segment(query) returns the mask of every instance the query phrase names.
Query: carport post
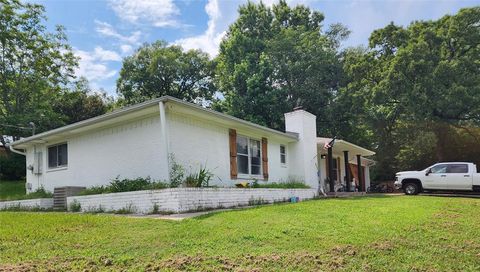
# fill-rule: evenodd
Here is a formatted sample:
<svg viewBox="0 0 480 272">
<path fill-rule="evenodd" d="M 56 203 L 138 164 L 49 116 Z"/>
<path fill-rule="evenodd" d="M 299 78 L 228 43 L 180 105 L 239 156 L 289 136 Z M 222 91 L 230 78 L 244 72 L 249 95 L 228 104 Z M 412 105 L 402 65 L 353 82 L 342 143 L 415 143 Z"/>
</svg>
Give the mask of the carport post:
<svg viewBox="0 0 480 272">
<path fill-rule="evenodd" d="M 348 157 L 349 159 L 348 152 L 349 151 L 344 151 L 344 163 L 345 171 L 346 187 L 346 191 L 349 192 L 350 192 L 350 186 L 351 182 L 350 175 L 349 162 Z"/>
<path fill-rule="evenodd" d="M 359 191 L 361 192 L 365 191 L 363 178 L 362 173 L 361 159 L 361 155 L 357 154 L 357 168 L 359 184 Z"/>
<path fill-rule="evenodd" d="M 333 160 L 332 147 L 329 147 L 328 149 L 328 153 L 327 157 L 328 161 L 328 173 L 330 192 L 334 192 L 334 181 L 333 177 L 335 173 L 333 171 Z"/>
</svg>

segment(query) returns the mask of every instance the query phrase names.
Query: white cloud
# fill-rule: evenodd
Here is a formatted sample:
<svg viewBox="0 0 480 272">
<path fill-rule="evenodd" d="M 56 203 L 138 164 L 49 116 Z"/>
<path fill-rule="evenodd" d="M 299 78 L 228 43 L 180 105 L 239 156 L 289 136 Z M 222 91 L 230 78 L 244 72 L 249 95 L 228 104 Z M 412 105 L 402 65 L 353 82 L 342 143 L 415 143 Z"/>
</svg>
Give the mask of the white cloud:
<svg viewBox="0 0 480 272">
<path fill-rule="evenodd" d="M 207 30 L 203 34 L 196 36 L 180 39 L 173 43 L 181 45 L 185 49 L 201 49 L 206 52 L 213 57 L 218 54 L 219 45 L 226 32 L 219 29 L 219 21 L 222 17 L 222 13 L 220 9 L 218 0 L 209 0 L 205 7 L 205 11 L 209 17 Z"/>
<path fill-rule="evenodd" d="M 120 55 L 114 51 L 108 50 L 106 50 L 101 47 L 97 46 L 94 50 L 93 58 L 102 61 L 121 61 L 122 59 Z"/>
<path fill-rule="evenodd" d="M 100 81 L 113 77 L 117 72 L 109 68 L 102 58 L 112 57 L 111 53 L 103 54 L 99 52 L 114 52 L 112 51 L 104 50 L 100 47 L 97 47 L 93 52 L 89 52 L 81 50 L 74 49 L 74 54 L 81 59 L 79 61 L 79 66 L 75 72 L 77 76 L 82 76 L 86 78 L 95 85 L 99 80 Z"/>
<path fill-rule="evenodd" d="M 106 37 L 112 37 L 117 39 L 123 43 L 134 44 L 139 44 L 139 41 L 141 37 L 141 32 L 139 31 L 132 32 L 130 36 L 123 35 L 117 32 L 111 24 L 97 20 L 95 20 L 96 28 L 95 27 L 96 32 Z"/>
<path fill-rule="evenodd" d="M 158 27 L 177 27 L 181 25 L 175 18 L 180 13 L 179 10 L 172 0 L 110 0 L 109 4 L 119 18 L 125 21 L 136 24 L 142 24 L 146 23 Z"/>
<path fill-rule="evenodd" d="M 120 46 L 120 48 L 123 54 L 125 55 L 129 54 L 133 51 L 133 47 L 132 46 L 127 44 L 124 44 Z"/>
</svg>

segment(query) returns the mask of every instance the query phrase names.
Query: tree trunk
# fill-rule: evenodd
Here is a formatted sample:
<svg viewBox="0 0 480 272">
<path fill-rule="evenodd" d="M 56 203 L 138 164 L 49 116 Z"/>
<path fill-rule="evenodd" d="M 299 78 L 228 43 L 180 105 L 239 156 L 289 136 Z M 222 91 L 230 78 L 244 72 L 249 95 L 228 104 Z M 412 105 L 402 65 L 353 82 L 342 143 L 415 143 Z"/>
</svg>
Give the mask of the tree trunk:
<svg viewBox="0 0 480 272">
<path fill-rule="evenodd" d="M 438 123 L 434 125 L 433 130 L 434 133 L 436 137 L 436 157 L 438 162 L 446 161 L 445 160 L 445 148 L 447 144 L 447 139 L 446 134 L 448 130 L 448 126 L 444 124 Z"/>
</svg>

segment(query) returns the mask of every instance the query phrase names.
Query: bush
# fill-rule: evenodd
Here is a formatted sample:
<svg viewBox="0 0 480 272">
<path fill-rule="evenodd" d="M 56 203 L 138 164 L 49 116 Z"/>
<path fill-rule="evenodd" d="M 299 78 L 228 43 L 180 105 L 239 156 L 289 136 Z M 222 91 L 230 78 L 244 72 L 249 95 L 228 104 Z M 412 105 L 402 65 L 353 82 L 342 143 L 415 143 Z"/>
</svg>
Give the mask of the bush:
<svg viewBox="0 0 480 272">
<path fill-rule="evenodd" d="M 209 184 L 209 182 L 213 176 L 213 174 L 205 167 L 201 167 L 198 173 L 189 174 L 185 180 L 185 186 L 188 187 L 207 187 Z"/>
<path fill-rule="evenodd" d="M 70 205 L 70 211 L 73 212 L 80 212 L 81 210 L 81 204 L 75 200 L 76 201 L 73 201 Z"/>
<path fill-rule="evenodd" d="M 170 177 L 169 175 L 170 181 L 170 187 L 174 188 L 179 186 L 184 182 L 185 170 L 183 166 L 176 162 L 175 158 L 173 154 L 170 154 L 169 157 Z"/>
<path fill-rule="evenodd" d="M 157 181 L 152 181 L 150 177 L 144 178 L 139 177 L 134 179 L 121 179 L 117 176 L 109 185 L 105 186 L 96 186 L 90 187 L 82 191 L 79 195 L 90 195 L 108 193 L 112 193 L 123 192 L 144 190 L 161 189 L 167 188 L 170 186 L 166 183 Z"/>
<path fill-rule="evenodd" d="M 109 186 L 108 186 L 111 192 L 120 192 L 135 191 L 142 190 L 152 183 L 151 179 L 150 177 L 144 178 L 138 177 L 140 178 L 132 179 L 121 179 L 118 177 L 113 180 L 112 181 Z"/>
<path fill-rule="evenodd" d="M 47 191 L 42 187 L 33 192 L 25 195 L 16 197 L 16 200 L 35 199 L 40 198 L 51 198 L 53 197 L 53 193 Z"/>
<path fill-rule="evenodd" d="M 7 155 L 0 155 L 0 179 L 7 180 L 19 180 L 25 178 L 26 168 L 25 156 L 20 155 L 12 153 Z"/>
</svg>

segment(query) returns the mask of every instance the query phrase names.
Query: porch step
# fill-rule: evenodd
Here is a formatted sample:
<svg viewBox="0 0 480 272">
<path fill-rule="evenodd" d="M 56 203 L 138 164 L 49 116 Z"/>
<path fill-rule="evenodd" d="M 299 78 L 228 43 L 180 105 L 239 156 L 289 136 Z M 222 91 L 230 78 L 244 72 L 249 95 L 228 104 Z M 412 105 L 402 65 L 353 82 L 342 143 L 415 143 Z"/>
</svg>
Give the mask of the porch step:
<svg viewBox="0 0 480 272">
<path fill-rule="evenodd" d="M 69 195 L 70 196 L 78 195 L 81 191 L 85 189 L 85 187 L 71 186 L 68 186 L 64 187 L 55 187 L 54 190 L 53 199 L 54 203 L 53 208 L 59 210 L 65 210 L 67 207 L 67 203 L 66 199 Z"/>
</svg>

